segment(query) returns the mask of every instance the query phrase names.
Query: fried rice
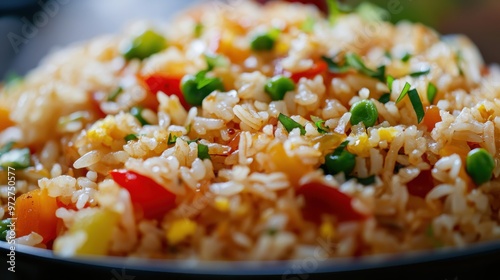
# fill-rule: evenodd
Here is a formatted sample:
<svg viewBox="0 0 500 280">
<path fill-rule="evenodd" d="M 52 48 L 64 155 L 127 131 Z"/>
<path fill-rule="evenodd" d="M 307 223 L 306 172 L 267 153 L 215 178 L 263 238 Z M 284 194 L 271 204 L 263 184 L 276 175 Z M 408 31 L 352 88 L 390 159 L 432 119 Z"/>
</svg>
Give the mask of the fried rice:
<svg viewBox="0 0 500 280">
<path fill-rule="evenodd" d="M 120 34 L 104 36 L 54 52 L 20 81 L 5 83 L 0 89 L 0 190 L 2 219 L 16 225 L 3 233 L 20 244 L 50 249 L 59 256 L 94 255 L 151 258 L 217 260 L 278 260 L 311 257 L 323 239 L 333 244 L 327 254 L 332 258 L 437 249 L 441 247 L 459 247 L 500 238 L 500 148 L 500 67 L 486 65 L 474 44 L 464 36 L 444 36 L 420 24 L 404 22 L 395 25 L 360 11 L 326 16 L 313 6 L 276 1 L 265 5 L 240 0 L 236 5 L 213 2 L 187 11 L 162 26 L 143 21 L 131 25 Z M 146 35 L 158 42 L 147 55 L 138 50 Z M 10 199 L 15 192 L 16 204 Z"/>
</svg>

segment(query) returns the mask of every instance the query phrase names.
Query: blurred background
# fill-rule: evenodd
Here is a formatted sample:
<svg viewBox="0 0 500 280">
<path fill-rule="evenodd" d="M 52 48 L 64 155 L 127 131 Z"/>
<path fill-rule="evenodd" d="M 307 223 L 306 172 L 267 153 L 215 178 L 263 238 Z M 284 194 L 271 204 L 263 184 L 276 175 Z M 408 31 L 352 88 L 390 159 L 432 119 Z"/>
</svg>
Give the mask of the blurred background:
<svg viewBox="0 0 500 280">
<path fill-rule="evenodd" d="M 0 0 L 0 81 L 10 72 L 24 74 L 39 63 L 40 59 L 52 50 L 102 34 L 119 32 L 130 21 L 138 19 L 146 19 L 154 21 L 163 21 L 185 7 L 207 0 L 185 0 L 181 1 L 165 0 L 51 0 Z M 487 63 L 500 63 L 500 35 L 500 1 L 496 0 L 369 0 L 390 11 L 391 21 L 397 22 L 403 19 L 420 22 L 432 26 L 442 34 L 461 33 L 468 35 L 479 47 Z M 312 3 L 324 8 L 327 0 L 289 0 L 296 2 L 305 2 Z M 364 0 L 342 0 L 343 3 L 354 6 Z"/>
</svg>

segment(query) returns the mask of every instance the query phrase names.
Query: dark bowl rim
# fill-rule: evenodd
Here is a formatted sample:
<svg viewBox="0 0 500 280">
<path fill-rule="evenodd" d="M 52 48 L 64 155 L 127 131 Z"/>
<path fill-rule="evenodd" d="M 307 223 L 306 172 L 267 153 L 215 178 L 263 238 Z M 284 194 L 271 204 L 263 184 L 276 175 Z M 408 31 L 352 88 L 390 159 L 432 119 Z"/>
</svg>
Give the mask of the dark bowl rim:
<svg viewBox="0 0 500 280">
<path fill-rule="evenodd" d="M 31 257 L 36 259 L 54 262 L 64 265 L 69 265 L 107 269 L 119 268 L 144 272 L 202 275 L 293 275 L 293 268 L 308 263 L 312 265 L 309 274 L 326 273 L 337 273 L 387 269 L 445 261 L 449 262 L 500 252 L 500 240 L 494 240 L 457 248 L 448 247 L 432 250 L 368 256 L 355 258 L 342 258 L 318 259 L 311 257 L 300 259 L 284 261 L 207 261 L 185 260 L 164 260 L 118 257 L 65 257 L 54 255 L 52 251 L 18 244 L 14 245 L 16 255 Z M 9 252 L 11 244 L 0 242 L 0 251 Z"/>
</svg>

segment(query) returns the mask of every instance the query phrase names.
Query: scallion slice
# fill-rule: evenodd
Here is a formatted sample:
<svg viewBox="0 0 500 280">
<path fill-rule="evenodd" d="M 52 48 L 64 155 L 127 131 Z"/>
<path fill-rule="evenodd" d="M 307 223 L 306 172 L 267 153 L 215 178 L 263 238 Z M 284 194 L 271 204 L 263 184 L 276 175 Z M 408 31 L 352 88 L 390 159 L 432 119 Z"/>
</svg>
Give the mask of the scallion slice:
<svg viewBox="0 0 500 280">
<path fill-rule="evenodd" d="M 390 101 L 390 97 L 391 95 L 390 93 L 386 93 L 382 95 L 378 100 L 380 102 L 384 104 L 385 104 Z"/>
<path fill-rule="evenodd" d="M 414 78 L 426 75 L 430 73 L 430 69 L 427 69 L 427 70 L 415 72 L 409 74 L 409 76 L 414 77 Z"/>
<path fill-rule="evenodd" d="M 311 116 L 311 120 L 314 122 L 318 132 L 324 134 L 324 133 L 328 133 L 328 127 L 325 127 L 324 125 L 325 121 L 320 118 L 315 116 Z"/>
<path fill-rule="evenodd" d="M 138 139 L 137 135 L 133 134 L 129 134 L 125 136 L 124 139 L 126 142 L 134 140 L 138 140 Z"/>
<path fill-rule="evenodd" d="M 345 55 L 346 65 L 348 65 L 355 69 L 361 73 L 367 76 L 377 79 L 382 82 L 385 82 L 385 66 L 380 66 L 382 67 L 377 68 L 377 70 L 373 70 L 367 67 L 362 60 L 357 54 L 351 53 L 349 53 Z"/>
<path fill-rule="evenodd" d="M 396 103 L 398 103 L 405 97 L 409 90 L 410 90 L 411 86 L 408 82 L 406 82 L 402 91 L 400 95 L 396 101 Z"/>
<path fill-rule="evenodd" d="M 305 135 L 306 131 L 304 127 L 305 126 L 303 126 L 289 117 L 281 113 L 280 112 L 278 119 L 278 120 L 284 127 L 289 133 L 295 128 L 299 128 L 301 133 L 301 135 Z"/>
<path fill-rule="evenodd" d="M 416 89 L 413 89 L 408 92 L 408 93 L 412 106 L 416 114 L 417 118 L 417 123 L 421 123 L 425 115 L 425 111 L 424 110 L 423 105 L 418 92 Z"/>
<path fill-rule="evenodd" d="M 431 81 L 428 85 L 427 90 L 427 98 L 430 104 L 432 105 L 437 94 L 437 88 Z"/>
<path fill-rule="evenodd" d="M 198 153 L 198 158 L 202 159 L 211 159 L 209 154 L 209 150 L 208 146 L 200 143 L 198 143 L 198 150 L 197 155 Z"/>
</svg>

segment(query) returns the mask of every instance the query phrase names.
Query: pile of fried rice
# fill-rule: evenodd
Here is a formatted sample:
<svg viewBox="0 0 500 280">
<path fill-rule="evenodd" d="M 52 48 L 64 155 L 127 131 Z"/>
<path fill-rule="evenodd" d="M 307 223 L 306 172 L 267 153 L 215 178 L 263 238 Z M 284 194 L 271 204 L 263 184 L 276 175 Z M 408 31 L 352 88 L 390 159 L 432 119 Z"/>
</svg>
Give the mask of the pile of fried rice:
<svg viewBox="0 0 500 280">
<path fill-rule="evenodd" d="M 394 25 L 381 19 L 375 7 L 325 15 L 314 6 L 276 1 L 264 5 L 242 0 L 238 5 L 211 3 L 190 10 L 162 26 L 140 21 L 119 34 L 101 37 L 54 52 L 25 77 L 4 83 L 0 88 L 0 218 L 15 225 L 4 232 L 7 241 L 53 250 L 59 256 L 94 255 L 152 258 L 216 260 L 274 260 L 312 257 L 321 243 L 329 242 L 328 256 L 334 258 L 456 247 L 500 238 L 500 137 L 500 67 L 485 65 L 475 45 L 463 36 L 442 36 L 424 25 L 405 22 Z M 148 38 L 160 43 L 147 43 Z"/>
</svg>

